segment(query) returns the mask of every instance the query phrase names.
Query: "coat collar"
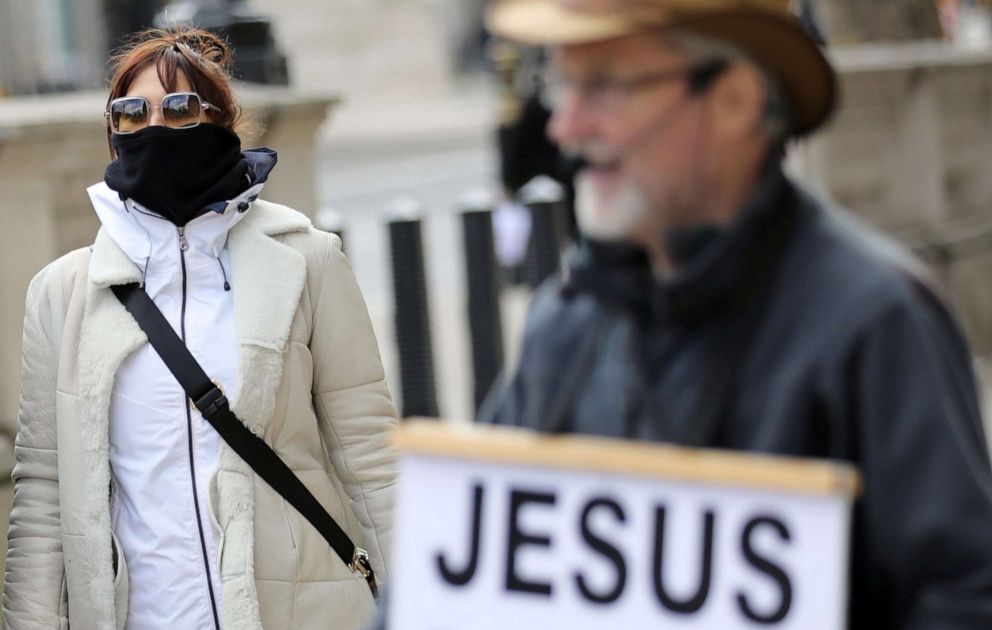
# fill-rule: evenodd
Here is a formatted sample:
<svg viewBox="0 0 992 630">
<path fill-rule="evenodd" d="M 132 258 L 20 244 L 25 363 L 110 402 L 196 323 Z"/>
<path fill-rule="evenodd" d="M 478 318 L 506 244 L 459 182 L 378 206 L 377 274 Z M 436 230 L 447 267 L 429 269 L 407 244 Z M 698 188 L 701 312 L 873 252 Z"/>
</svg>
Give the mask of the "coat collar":
<svg viewBox="0 0 992 630">
<path fill-rule="evenodd" d="M 309 218 L 301 213 L 284 206 L 261 200 L 254 203 L 251 211 L 247 213 L 244 219 L 238 226 L 241 230 L 254 230 L 269 236 L 274 236 L 294 232 L 300 232 L 308 230 L 312 224 Z"/>
<path fill-rule="evenodd" d="M 114 285 L 125 284 L 141 281 L 141 270 L 116 243 L 110 235 L 106 228 L 101 227 L 97 234 L 95 242 L 91 249 L 91 255 L 89 269 L 89 280 L 91 284 L 99 288 L 104 289 Z"/>
<path fill-rule="evenodd" d="M 231 231 L 231 236 L 243 242 L 248 241 L 266 242 L 265 238 L 295 232 L 304 232 L 310 228 L 312 224 L 309 218 L 301 213 L 280 205 L 258 200 L 252 204 L 252 208 Z M 91 257 L 89 269 L 89 281 L 101 288 L 141 281 L 141 271 L 125 252 L 113 239 L 105 228 L 101 228 L 91 249 Z M 266 274 L 267 265 L 263 263 L 253 272 Z"/>
<path fill-rule="evenodd" d="M 237 397 L 232 400 L 232 411 L 256 433 L 261 435 L 275 411 L 277 395 L 282 378 L 283 360 L 307 277 L 306 259 L 299 251 L 275 237 L 310 229 L 310 221 L 303 215 L 284 207 L 259 201 L 250 214 L 232 230 L 229 240 L 233 276 L 234 308 L 236 335 L 240 346 L 239 377 L 240 386 Z"/>
<path fill-rule="evenodd" d="M 219 258 L 225 246 L 230 230 L 247 215 L 245 211 L 239 211 L 237 203 L 221 212 L 208 212 L 192 220 L 180 231 L 173 223 L 130 199 L 122 200 L 119 195 L 102 182 L 86 189 L 104 231 L 133 262 L 141 268 L 143 275 L 160 271 L 178 272 L 177 254 L 181 232 L 188 243 L 187 265 L 190 261 L 190 256 L 201 255 L 211 258 Z M 251 204 L 245 199 L 243 207 L 247 210 Z"/>
<path fill-rule="evenodd" d="M 311 227 L 310 219 L 286 207 L 259 201 L 247 217 L 231 231 L 229 238 L 232 266 L 235 272 L 232 287 L 234 291 L 236 334 L 241 344 L 250 344 L 280 352 L 284 351 L 288 342 L 291 325 L 306 280 L 306 260 L 300 252 L 272 237 L 307 230 Z"/>
</svg>

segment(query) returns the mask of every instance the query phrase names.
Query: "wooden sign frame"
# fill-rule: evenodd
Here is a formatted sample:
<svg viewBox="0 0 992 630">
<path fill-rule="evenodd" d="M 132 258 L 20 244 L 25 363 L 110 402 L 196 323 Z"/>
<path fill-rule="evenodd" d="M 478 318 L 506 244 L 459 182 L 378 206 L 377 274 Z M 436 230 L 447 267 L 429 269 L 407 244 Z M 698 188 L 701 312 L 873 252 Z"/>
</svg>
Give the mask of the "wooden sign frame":
<svg viewBox="0 0 992 630">
<path fill-rule="evenodd" d="M 845 495 L 853 499 L 861 494 L 861 480 L 856 468 L 844 462 L 711 449 L 693 449 L 661 443 L 652 443 L 579 435 L 549 435 L 510 427 L 475 425 L 416 418 L 406 422 L 397 429 L 392 443 L 402 452 L 462 459 L 482 460 L 512 464 L 671 478 L 702 483 L 812 494 Z"/>
</svg>

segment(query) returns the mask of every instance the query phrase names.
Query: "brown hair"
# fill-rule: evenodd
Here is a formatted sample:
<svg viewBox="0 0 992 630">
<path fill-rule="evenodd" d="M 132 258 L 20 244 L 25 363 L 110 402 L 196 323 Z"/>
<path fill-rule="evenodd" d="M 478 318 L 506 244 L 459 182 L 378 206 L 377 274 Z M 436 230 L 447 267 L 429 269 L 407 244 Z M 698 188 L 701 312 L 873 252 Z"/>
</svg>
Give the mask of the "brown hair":
<svg viewBox="0 0 992 630">
<path fill-rule="evenodd" d="M 149 29 L 135 34 L 110 59 L 112 73 L 107 103 L 126 94 L 137 75 L 153 64 L 156 66 L 159 80 L 168 93 L 176 91 L 179 72 L 184 75 L 195 92 L 219 110 L 210 112 L 211 122 L 237 132 L 244 122 L 244 115 L 231 84 L 232 51 L 225 40 L 205 30 L 189 27 L 180 27 L 171 29 Z M 108 122 L 107 131 L 109 145 L 111 130 Z"/>
</svg>

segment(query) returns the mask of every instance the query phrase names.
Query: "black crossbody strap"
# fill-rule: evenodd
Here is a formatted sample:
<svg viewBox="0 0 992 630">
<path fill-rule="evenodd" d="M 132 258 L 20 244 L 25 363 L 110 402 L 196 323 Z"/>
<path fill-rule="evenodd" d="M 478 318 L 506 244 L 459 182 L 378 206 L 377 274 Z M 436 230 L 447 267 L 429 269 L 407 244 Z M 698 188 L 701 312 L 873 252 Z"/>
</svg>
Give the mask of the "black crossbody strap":
<svg viewBox="0 0 992 630">
<path fill-rule="evenodd" d="M 347 566 L 365 578 L 375 598 L 379 597 L 374 574 L 366 551 L 356 546 L 333 518 L 285 463 L 263 439 L 253 434 L 233 413 L 223 392 L 207 375 L 148 295 L 137 283 L 111 287 L 117 298 L 133 316 L 147 336 L 150 343 L 179 383 L 192 403 L 234 451 L 264 480 L 313 525 Z"/>
</svg>

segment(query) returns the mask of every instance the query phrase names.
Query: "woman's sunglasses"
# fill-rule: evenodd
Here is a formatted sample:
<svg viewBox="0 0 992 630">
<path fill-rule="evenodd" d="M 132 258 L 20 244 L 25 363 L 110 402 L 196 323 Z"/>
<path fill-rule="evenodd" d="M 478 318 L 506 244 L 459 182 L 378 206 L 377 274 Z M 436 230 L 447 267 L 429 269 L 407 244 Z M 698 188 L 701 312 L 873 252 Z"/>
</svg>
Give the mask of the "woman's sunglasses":
<svg viewBox="0 0 992 630">
<path fill-rule="evenodd" d="M 177 92 L 166 94 L 159 105 L 153 107 L 160 109 L 164 125 L 171 128 L 180 129 L 192 128 L 200 124 L 201 113 L 206 110 L 220 111 L 217 107 L 201 99 L 198 94 L 191 92 Z M 111 101 L 105 115 L 114 134 L 131 134 L 148 126 L 153 108 L 145 97 L 121 97 Z"/>
</svg>

